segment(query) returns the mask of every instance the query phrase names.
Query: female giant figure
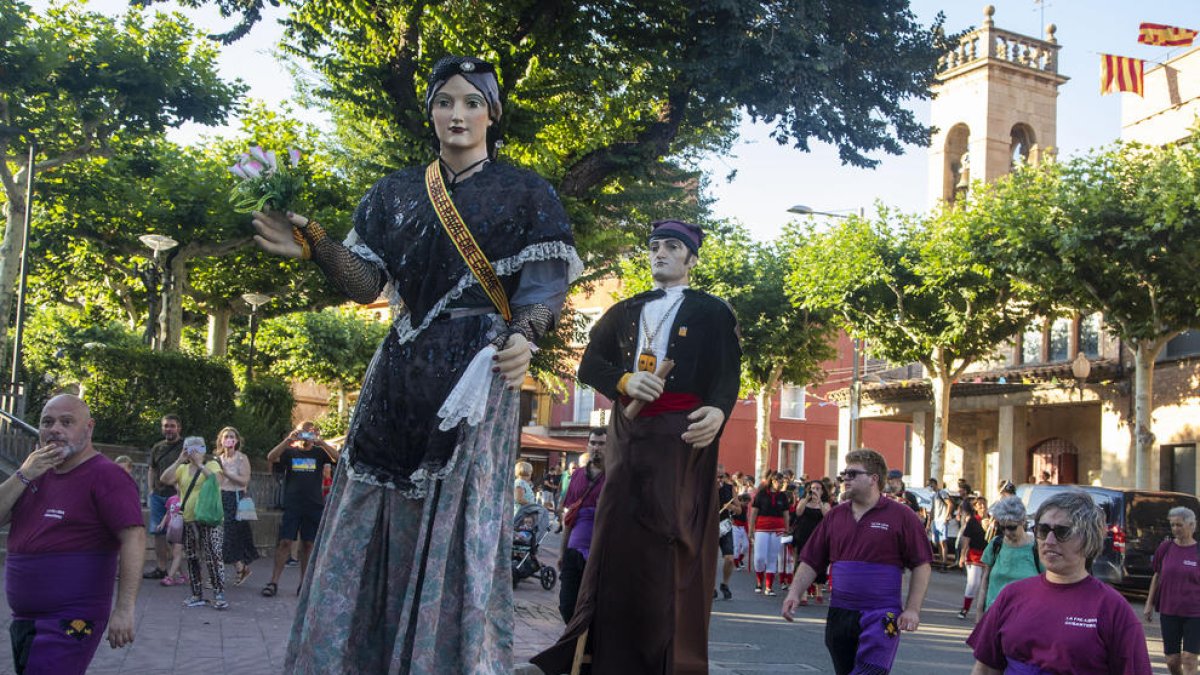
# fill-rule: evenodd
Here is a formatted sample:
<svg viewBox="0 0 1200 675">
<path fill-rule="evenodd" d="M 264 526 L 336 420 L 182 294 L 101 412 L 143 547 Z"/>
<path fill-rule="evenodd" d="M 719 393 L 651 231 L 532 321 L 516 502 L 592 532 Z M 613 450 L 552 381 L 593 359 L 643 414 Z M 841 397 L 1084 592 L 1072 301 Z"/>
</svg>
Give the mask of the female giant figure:
<svg viewBox="0 0 1200 675">
<path fill-rule="evenodd" d="M 436 136 L 437 161 L 429 167 L 406 168 L 381 180 L 362 198 L 345 244 L 330 241 L 318 224 L 298 215 L 255 214 L 256 240 L 268 252 L 295 257 L 311 256 L 332 283 L 351 299 L 366 304 L 383 294 L 404 307 L 370 365 L 314 549 L 312 571 L 304 585 L 286 657 L 286 672 L 511 673 L 512 633 L 510 552 L 512 501 L 510 471 L 517 453 L 519 393 L 534 343 L 552 327 L 564 302 L 568 284 L 581 268 L 566 215 L 552 188 L 535 174 L 494 161 L 501 107 L 493 66 L 472 57 L 447 57 L 436 63 L 427 83 L 426 112 Z"/>
</svg>

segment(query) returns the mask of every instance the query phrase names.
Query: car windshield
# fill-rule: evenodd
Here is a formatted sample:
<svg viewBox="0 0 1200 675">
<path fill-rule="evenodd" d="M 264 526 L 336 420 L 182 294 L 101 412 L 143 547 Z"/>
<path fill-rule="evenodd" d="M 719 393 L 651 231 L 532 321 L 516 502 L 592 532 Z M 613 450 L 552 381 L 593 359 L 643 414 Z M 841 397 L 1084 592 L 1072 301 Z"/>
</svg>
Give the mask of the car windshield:
<svg viewBox="0 0 1200 675">
<path fill-rule="evenodd" d="M 1037 510 L 1044 501 L 1054 495 L 1069 489 L 1080 489 L 1088 493 L 1096 504 L 1100 506 L 1105 512 L 1106 523 L 1111 524 L 1115 523 L 1113 493 L 1103 490 L 1084 487 L 1049 485 L 1022 485 L 1018 490 L 1018 495 L 1026 501 L 1028 517 L 1031 527 Z"/>
<path fill-rule="evenodd" d="M 1181 505 L 1180 495 L 1170 494 L 1151 494 L 1133 493 L 1127 528 L 1130 538 L 1139 538 L 1148 537 L 1159 541 L 1171 535 L 1168 514 L 1171 508 Z M 1182 504 L 1194 508 L 1195 504 Z"/>
</svg>

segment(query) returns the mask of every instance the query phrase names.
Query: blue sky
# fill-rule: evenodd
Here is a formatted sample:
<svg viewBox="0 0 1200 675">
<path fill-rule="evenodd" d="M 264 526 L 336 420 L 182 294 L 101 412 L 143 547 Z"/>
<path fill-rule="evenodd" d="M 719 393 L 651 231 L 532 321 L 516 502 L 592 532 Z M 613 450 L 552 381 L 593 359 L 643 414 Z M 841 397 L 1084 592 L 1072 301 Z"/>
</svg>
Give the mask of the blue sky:
<svg viewBox="0 0 1200 675">
<path fill-rule="evenodd" d="M 855 210 L 878 201 L 909 211 L 924 210 L 928 169 L 924 148 L 910 146 L 903 156 L 882 156 L 879 168 L 868 170 L 842 166 L 833 147 L 815 144 L 809 153 L 780 146 L 768 136 L 769 127 L 745 123 L 731 156 L 710 158 L 700 165 L 711 177 L 711 191 L 718 216 L 741 220 L 758 240 L 774 238 L 792 216 L 785 211 L 794 204 L 805 204 L 817 210 Z M 1045 23 L 1056 23 L 1060 54 L 1060 72 L 1071 79 L 1060 88 L 1058 126 L 1059 151 L 1065 156 L 1107 143 L 1119 137 L 1120 99 L 1131 94 L 1099 95 L 1099 53 L 1106 52 L 1158 61 L 1182 51 L 1137 44 L 1137 26 L 1142 20 L 1200 29 L 1200 5 L 1192 1 L 1062 0 L 997 0 L 994 18 L 997 27 L 1032 36 L 1043 37 Z M 282 33 L 274 23 L 281 10 L 267 6 L 267 19 L 246 38 L 223 51 L 220 64 L 225 77 L 238 77 L 251 86 L 251 95 L 271 103 L 291 98 L 291 76 L 270 54 Z M 916 0 L 911 4 L 920 21 L 929 24 L 939 10 L 945 12 L 947 29 L 950 33 L 981 24 L 984 4 L 959 0 Z M 210 9 L 185 12 L 203 27 L 219 30 L 232 24 Z M 125 0 L 92 0 L 90 7 L 113 14 L 126 10 Z M 173 134 L 176 140 L 190 142 L 209 130 L 190 126 Z M 920 120 L 928 121 L 928 101 L 910 103 Z M 45 8 L 47 0 L 33 0 L 34 9 Z M 729 183 L 724 178 L 736 169 L 736 179 Z"/>
</svg>

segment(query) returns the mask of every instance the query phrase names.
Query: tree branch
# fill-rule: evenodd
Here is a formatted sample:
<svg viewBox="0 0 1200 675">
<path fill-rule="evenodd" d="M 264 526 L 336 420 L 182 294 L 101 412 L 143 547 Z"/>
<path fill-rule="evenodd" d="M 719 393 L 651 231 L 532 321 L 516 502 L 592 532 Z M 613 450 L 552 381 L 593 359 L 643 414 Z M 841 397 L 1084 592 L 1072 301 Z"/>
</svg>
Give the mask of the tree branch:
<svg viewBox="0 0 1200 675">
<path fill-rule="evenodd" d="M 427 2 L 416 2 L 404 16 L 404 32 L 381 82 L 384 91 L 393 102 L 396 121 L 409 133 L 418 138 L 423 137 L 426 133 L 424 114 L 424 103 L 418 99 L 415 86 L 417 74 L 417 54 L 420 36 L 420 19 L 427 6 Z M 375 16 L 378 31 L 385 35 L 391 33 L 393 29 L 388 16 L 382 10 L 376 9 Z M 422 111 L 421 115 L 413 115 L 412 111 Z"/>
<path fill-rule="evenodd" d="M 584 196 L 593 188 L 621 169 L 639 162 L 649 164 L 668 154 L 671 144 L 677 135 L 687 109 L 691 93 L 690 88 L 684 86 L 669 94 L 657 121 L 651 124 L 631 142 L 620 142 L 592 151 L 573 164 L 561 181 L 559 188 L 561 194 L 578 198 Z"/>
</svg>

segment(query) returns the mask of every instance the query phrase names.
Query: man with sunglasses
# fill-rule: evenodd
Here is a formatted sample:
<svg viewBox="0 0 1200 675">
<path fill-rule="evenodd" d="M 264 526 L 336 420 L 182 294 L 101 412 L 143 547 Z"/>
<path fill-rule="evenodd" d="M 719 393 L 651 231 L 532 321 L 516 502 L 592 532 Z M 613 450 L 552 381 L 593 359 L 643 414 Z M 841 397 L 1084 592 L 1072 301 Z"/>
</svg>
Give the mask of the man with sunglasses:
<svg viewBox="0 0 1200 675">
<path fill-rule="evenodd" d="M 932 552 L 921 521 L 911 509 L 899 502 L 881 497 L 888 468 L 880 453 L 865 448 L 848 452 L 845 469 L 838 475 L 848 499 L 827 514 L 799 554 L 801 562 L 781 613 L 790 622 L 805 590 L 821 570 L 832 563 L 832 575 L 837 581 L 833 588 L 824 639 L 837 675 L 854 672 L 889 673 L 898 648 L 900 631 L 917 631 L 920 612 L 930 580 Z M 902 604 L 901 590 L 904 569 L 912 570 L 908 595 Z"/>
</svg>

